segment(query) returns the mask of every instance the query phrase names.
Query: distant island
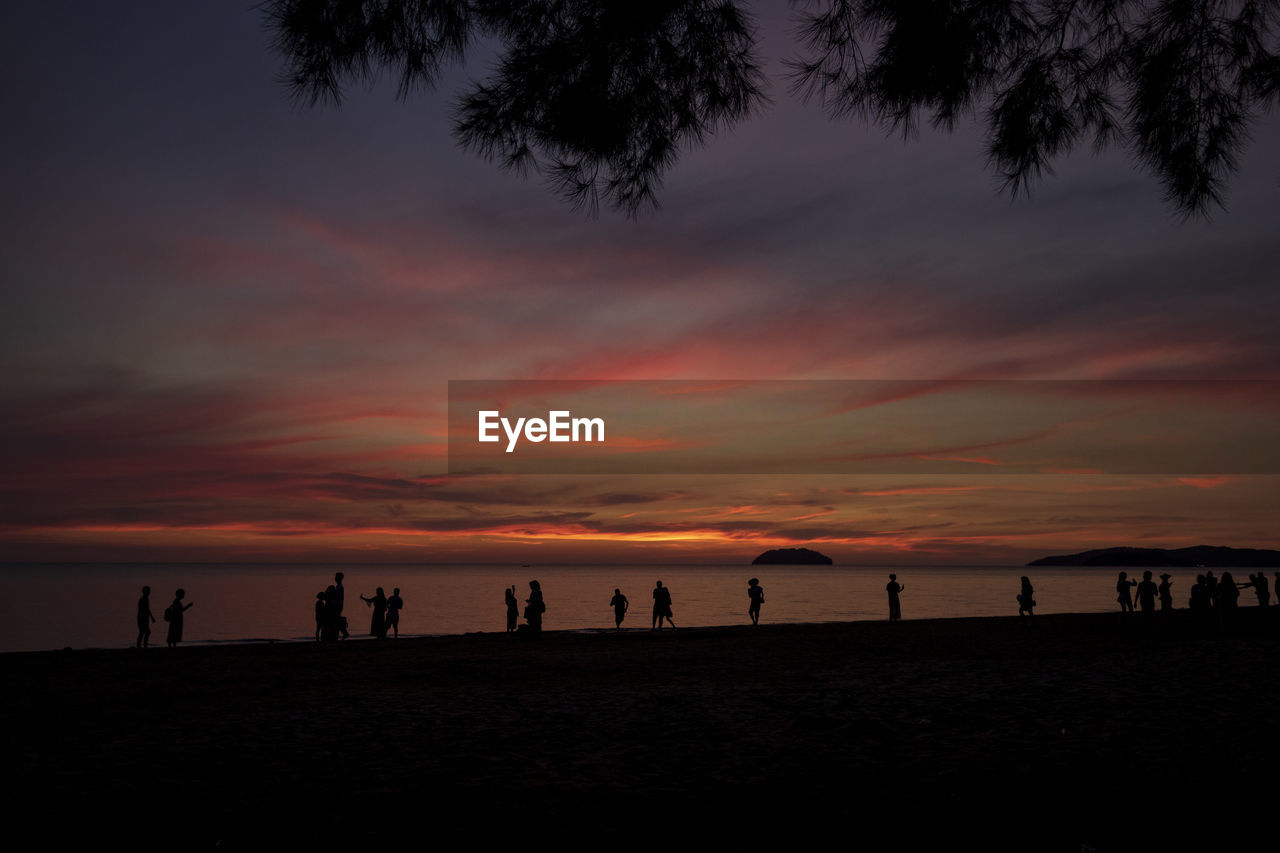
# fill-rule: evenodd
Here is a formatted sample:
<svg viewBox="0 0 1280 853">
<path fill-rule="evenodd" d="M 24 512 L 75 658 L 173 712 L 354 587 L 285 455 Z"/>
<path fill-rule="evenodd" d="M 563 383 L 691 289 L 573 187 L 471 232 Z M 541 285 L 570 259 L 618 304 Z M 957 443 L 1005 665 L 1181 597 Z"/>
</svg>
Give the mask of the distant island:
<svg viewBox="0 0 1280 853">
<path fill-rule="evenodd" d="M 784 548 L 766 551 L 752 561 L 752 565 L 833 565 L 832 558 L 807 548 Z"/>
<path fill-rule="evenodd" d="M 1275 550 L 1223 547 L 1202 545 L 1178 549 L 1119 547 L 1092 550 L 1071 555 L 1046 557 L 1029 562 L 1027 566 L 1097 566 L 1144 567 L 1178 567 L 1247 568 L 1280 567 L 1280 551 Z"/>
</svg>

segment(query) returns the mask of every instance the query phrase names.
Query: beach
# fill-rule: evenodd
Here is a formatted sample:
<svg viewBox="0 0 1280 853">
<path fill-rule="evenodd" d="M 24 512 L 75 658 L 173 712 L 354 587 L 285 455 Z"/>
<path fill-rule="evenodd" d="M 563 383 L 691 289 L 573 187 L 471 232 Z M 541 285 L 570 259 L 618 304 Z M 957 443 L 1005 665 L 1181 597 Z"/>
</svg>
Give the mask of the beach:
<svg viewBox="0 0 1280 853">
<path fill-rule="evenodd" d="M 0 654 L 4 684 L 5 796 L 18 838 L 37 843 L 52 836 L 198 849 L 243 849 L 270 843 L 290 849 L 360 843 L 484 848 L 534 844 L 577 849 L 776 843 L 916 849 L 952 845 L 985 849 L 1118 850 L 1203 842 L 1217 850 L 1242 847 L 1261 807 L 1270 825 L 1280 734 L 1275 727 L 1280 612 L 1245 607 L 1227 630 L 1197 625 L 1181 610 L 1149 632 L 1117 613 L 994 618 L 697 628 L 665 632 L 548 632 L 536 637 L 495 633 L 398 640 Z"/>
</svg>

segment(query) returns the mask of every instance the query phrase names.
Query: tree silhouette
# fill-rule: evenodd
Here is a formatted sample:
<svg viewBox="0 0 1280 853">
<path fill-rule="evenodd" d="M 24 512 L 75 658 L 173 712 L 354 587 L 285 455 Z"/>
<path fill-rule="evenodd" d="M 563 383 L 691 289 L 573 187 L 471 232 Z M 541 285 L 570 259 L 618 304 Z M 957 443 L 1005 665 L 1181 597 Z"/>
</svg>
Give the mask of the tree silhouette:
<svg viewBox="0 0 1280 853">
<path fill-rule="evenodd" d="M 822 0 L 797 5 L 798 54 L 788 60 L 793 90 L 822 104 L 832 117 L 852 116 L 910 136 L 925 116 L 934 129 L 949 130 L 965 116 L 984 117 L 990 163 L 1013 194 L 1026 193 L 1057 159 L 1088 139 L 1096 148 L 1123 146 L 1162 183 L 1169 204 L 1183 216 L 1204 216 L 1222 200 L 1257 117 L 1280 99 L 1280 0 Z M 703 143 L 714 130 L 730 128 L 766 103 L 754 27 L 744 3 L 731 0 L 648 0 L 638 3 L 578 0 L 270 0 L 263 7 L 295 96 L 311 102 L 340 101 L 345 85 L 395 71 L 401 98 L 434 85 L 446 63 L 461 62 L 479 42 L 497 46 L 499 58 L 492 75 L 458 95 L 454 134 L 464 146 L 523 175 L 535 170 L 573 204 L 595 210 L 600 200 L 630 215 L 655 204 L 663 175 L 685 148 Z"/>
</svg>

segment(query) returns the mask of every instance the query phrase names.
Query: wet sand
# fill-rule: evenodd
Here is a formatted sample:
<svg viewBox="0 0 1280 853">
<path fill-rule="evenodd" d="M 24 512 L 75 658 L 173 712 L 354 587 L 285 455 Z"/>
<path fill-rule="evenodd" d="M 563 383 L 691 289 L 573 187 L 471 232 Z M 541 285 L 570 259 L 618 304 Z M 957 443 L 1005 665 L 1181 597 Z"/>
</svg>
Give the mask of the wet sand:
<svg viewBox="0 0 1280 853">
<path fill-rule="evenodd" d="M 153 847 L 242 849 L 268 842 L 290 849 L 362 844 L 490 848 L 543 842 L 574 850 L 717 844 L 934 848 L 940 844 L 991 849 L 1114 850 L 1204 842 L 1219 850 L 1243 846 L 1258 803 L 1272 834 L 1280 740 L 1280 613 L 1244 608 L 1228 632 L 1200 631 L 1184 610 L 1150 637 L 1115 614 L 1037 616 L 1031 628 L 1012 618 L 685 629 L 672 633 L 478 635 L 393 641 L 2 654 L 5 796 L 12 832 L 34 843 L 77 836 Z"/>
</svg>

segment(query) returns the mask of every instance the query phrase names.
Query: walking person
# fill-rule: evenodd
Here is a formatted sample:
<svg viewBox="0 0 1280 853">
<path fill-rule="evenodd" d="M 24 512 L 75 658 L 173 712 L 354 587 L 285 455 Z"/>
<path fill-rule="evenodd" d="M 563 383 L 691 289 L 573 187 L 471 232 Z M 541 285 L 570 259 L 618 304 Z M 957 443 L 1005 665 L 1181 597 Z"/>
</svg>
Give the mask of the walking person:
<svg viewBox="0 0 1280 853">
<path fill-rule="evenodd" d="M 764 592 L 757 578 L 751 578 L 748 582 L 748 587 L 749 605 L 748 614 L 753 625 L 758 625 L 761 606 L 764 601 Z"/>
<path fill-rule="evenodd" d="M 901 621 L 901 608 L 900 604 L 899 593 L 905 589 L 905 585 L 898 584 L 896 574 L 891 573 L 886 588 L 888 596 L 889 612 L 889 622 Z"/>
<path fill-rule="evenodd" d="M 620 588 L 615 588 L 615 592 L 610 602 L 610 606 L 614 609 L 615 623 L 615 627 L 617 631 L 621 631 L 621 624 L 629 607 L 629 602 L 625 595 L 620 592 Z"/>
<path fill-rule="evenodd" d="M 151 588 L 147 586 L 142 586 L 142 594 L 137 605 L 137 622 L 138 632 L 136 647 L 147 649 L 151 632 L 151 624 L 157 622 L 150 608 L 150 596 Z"/>
<path fill-rule="evenodd" d="M 1019 612 L 1020 624 L 1024 618 L 1029 621 L 1033 618 L 1033 609 L 1036 604 L 1034 597 L 1034 591 L 1032 585 L 1027 576 L 1021 576 L 1021 592 L 1017 595 L 1017 599 L 1019 606 Z"/>
<path fill-rule="evenodd" d="M 184 617 L 185 611 L 193 607 L 194 603 L 184 604 L 185 590 L 180 588 L 176 590 L 174 602 L 166 609 L 164 616 L 169 623 L 167 635 L 167 645 L 174 649 L 183 638 Z"/>
<path fill-rule="evenodd" d="M 675 629 L 672 610 L 672 601 L 669 589 L 663 586 L 662 581 L 657 581 L 656 586 L 652 594 L 654 599 L 651 630 L 661 630 L 664 619 L 670 623 L 671 629 Z"/>
</svg>

